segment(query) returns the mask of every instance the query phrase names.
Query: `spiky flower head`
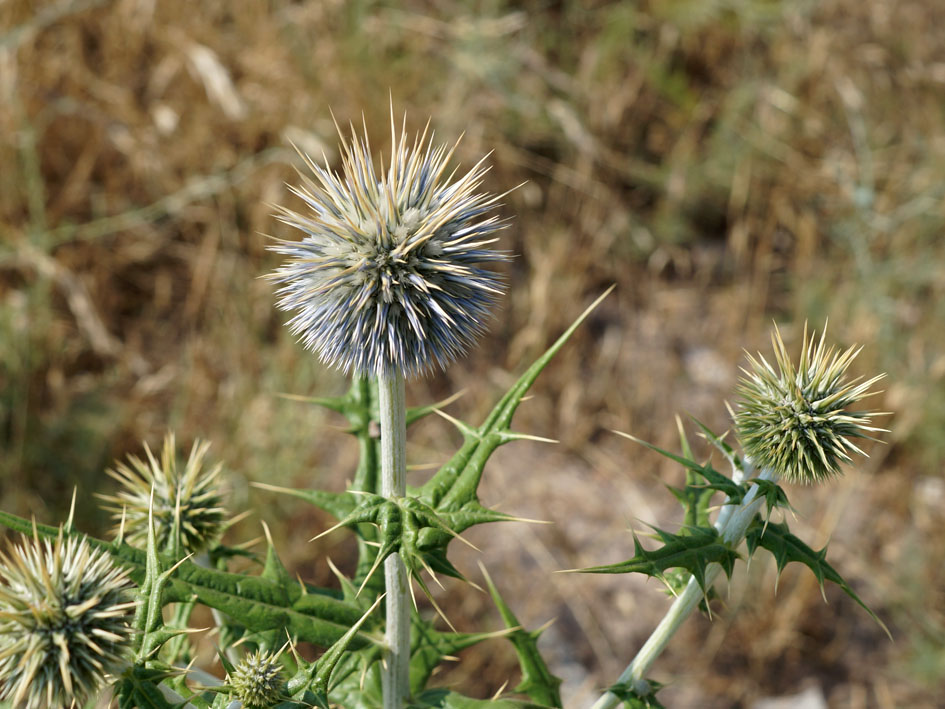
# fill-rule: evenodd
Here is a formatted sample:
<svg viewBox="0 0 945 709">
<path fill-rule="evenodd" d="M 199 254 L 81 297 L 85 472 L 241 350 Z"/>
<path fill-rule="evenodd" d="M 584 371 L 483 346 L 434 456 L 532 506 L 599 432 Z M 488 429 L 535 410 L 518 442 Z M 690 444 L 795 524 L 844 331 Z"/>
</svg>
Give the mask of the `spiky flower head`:
<svg viewBox="0 0 945 709">
<path fill-rule="evenodd" d="M 147 544 L 149 519 L 153 517 L 157 546 L 162 550 L 172 549 L 178 534 L 182 553 L 198 552 L 208 548 L 217 542 L 228 524 L 223 504 L 223 491 L 219 480 L 223 464 L 219 463 L 208 470 L 204 469 L 204 460 L 209 446 L 209 442 L 195 441 L 183 470 L 179 469 L 174 433 L 167 433 L 159 462 L 145 442 L 146 460 L 130 454 L 127 464 L 121 462 L 106 472 L 123 486 L 117 495 L 100 495 L 119 524 L 119 530 L 124 527 L 125 539 L 133 545 L 142 546 Z"/>
<path fill-rule="evenodd" d="M 243 658 L 226 680 L 233 688 L 237 697 L 246 709 L 265 709 L 279 702 L 283 694 L 284 686 L 278 655 L 266 651 L 259 650 Z"/>
<path fill-rule="evenodd" d="M 408 145 L 405 126 L 398 133 L 391 115 L 392 155 L 386 170 L 374 171 L 367 134 L 341 142 L 343 177 L 303 156 L 312 176 L 302 176 L 303 185 L 292 189 L 309 207 L 305 214 L 278 207 L 278 219 L 306 234 L 300 242 L 279 241 L 272 249 L 290 258 L 269 277 L 282 285 L 278 291 L 280 309 L 296 312 L 288 323 L 292 332 L 327 364 L 358 375 L 420 374 L 435 365 L 443 367 L 464 353 L 482 333 L 491 309 L 503 289 L 499 275 L 482 265 L 509 260 L 507 253 L 493 249 L 494 233 L 507 225 L 490 213 L 501 197 L 478 192 L 486 170 L 482 160 L 453 182 L 456 171 L 446 172 L 456 146 L 433 146 L 429 126 Z"/>
<path fill-rule="evenodd" d="M 872 393 L 869 389 L 883 374 L 864 381 L 860 377 L 848 381 L 845 373 L 861 348 L 851 347 L 842 352 L 825 344 L 825 330 L 818 341 L 814 335 L 809 338 L 805 327 L 799 365 L 795 369 L 777 329 L 772 336 L 776 367 L 772 366 L 760 354 L 757 359 L 749 355 L 750 368 L 746 369 L 738 387 L 739 405 L 735 415 L 738 437 L 746 453 L 756 465 L 772 469 L 780 476 L 792 482 L 816 483 L 840 474 L 840 465 L 851 461 L 851 453 L 865 454 L 851 439 L 873 437 L 869 434 L 885 430 L 870 425 L 875 412 L 853 411 L 848 408 Z"/>
<path fill-rule="evenodd" d="M 81 705 L 106 683 L 108 675 L 117 672 L 129 658 L 133 630 L 129 626 L 135 605 L 130 595 L 130 584 L 126 571 L 116 566 L 105 551 L 93 548 L 84 537 L 66 536 L 61 532 L 55 541 L 25 538 L 6 553 L 0 553 L 0 698 L 11 701 L 13 706 L 61 708 L 72 706 L 74 701 Z"/>
</svg>

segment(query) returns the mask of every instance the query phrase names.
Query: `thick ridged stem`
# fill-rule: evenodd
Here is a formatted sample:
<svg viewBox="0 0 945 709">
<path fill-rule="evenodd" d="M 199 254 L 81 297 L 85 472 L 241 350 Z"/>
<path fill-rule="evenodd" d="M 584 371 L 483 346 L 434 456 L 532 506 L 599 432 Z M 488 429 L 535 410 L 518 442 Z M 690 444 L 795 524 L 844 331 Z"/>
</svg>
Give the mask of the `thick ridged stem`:
<svg viewBox="0 0 945 709">
<path fill-rule="evenodd" d="M 399 554 L 393 554 L 384 561 L 386 593 L 386 633 L 387 649 L 382 677 L 384 709 L 403 709 L 409 694 L 410 616 L 409 581 L 405 566 Z M 406 493 L 406 412 L 404 375 L 399 373 L 378 376 L 378 391 L 381 437 L 381 494 L 388 499 L 404 497 Z"/>
<path fill-rule="evenodd" d="M 665 648 L 672 637 L 704 597 L 704 590 L 692 576 L 683 592 L 679 594 L 666 614 L 631 662 L 617 680 L 617 684 L 628 686 L 641 696 L 650 692 L 644 678 L 652 665 Z M 735 548 L 744 538 L 748 527 L 765 500 L 758 496 L 758 485 L 752 485 L 739 504 L 725 504 L 715 524 L 724 542 Z M 620 703 L 619 697 L 608 691 L 593 705 L 591 709 L 611 709 Z M 705 568 L 705 588 L 709 589 L 722 569 L 720 565 L 714 563 Z M 775 481 L 777 476 L 771 469 L 763 469 L 757 477 L 763 480 Z"/>
</svg>

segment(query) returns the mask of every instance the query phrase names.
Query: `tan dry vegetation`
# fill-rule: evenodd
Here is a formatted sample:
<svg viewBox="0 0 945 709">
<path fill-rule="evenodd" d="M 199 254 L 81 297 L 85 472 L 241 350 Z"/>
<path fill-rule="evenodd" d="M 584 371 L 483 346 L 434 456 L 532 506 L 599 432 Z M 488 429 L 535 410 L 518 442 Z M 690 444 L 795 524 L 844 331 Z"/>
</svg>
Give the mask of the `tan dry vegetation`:
<svg viewBox="0 0 945 709">
<path fill-rule="evenodd" d="M 290 341 L 262 275 L 275 266 L 262 234 L 286 235 L 267 204 L 290 201 L 283 183 L 294 180 L 292 143 L 334 161 L 336 138 L 330 111 L 342 122 L 365 119 L 381 151 L 389 97 L 416 129 L 429 117 L 443 141 L 463 133 L 462 163 L 493 150 L 489 190 L 521 184 L 503 208 L 515 221 L 503 240 L 518 256 L 508 269 L 510 293 L 482 347 L 447 373 L 411 384 L 409 398 L 419 403 L 467 389 L 451 412 L 472 419 L 609 283 L 619 286 L 540 380 L 516 422 L 520 429 L 562 440 L 555 449 L 525 443 L 502 451 L 488 472 L 482 496 L 519 515 L 553 520 L 554 527 L 486 529 L 477 536 L 486 563 L 530 627 L 557 616 L 546 646 L 574 707 L 588 700 L 648 634 L 666 602 L 655 585 L 627 577 L 558 577 L 553 570 L 624 559 L 632 550 L 627 525 L 671 527 L 679 519 L 661 483 L 681 481 L 680 470 L 607 431 L 616 428 L 673 448 L 676 413 L 688 413 L 722 430 L 744 348 L 764 351 L 772 318 L 795 344 L 805 318 L 819 328 L 828 316 L 834 339 L 866 344 L 858 372 L 888 371 L 888 390 L 874 406 L 890 410 L 888 443 L 833 487 L 791 490 L 801 536 L 817 547 L 830 540 L 832 562 L 892 627 L 892 644 L 858 607 L 831 588 L 825 606 L 808 571 L 787 569 L 774 596 L 771 566 L 758 563 L 736 580 L 713 622 L 695 618 L 656 668 L 668 707 L 731 707 L 813 686 L 835 707 L 941 707 L 945 661 L 943 426 L 945 422 L 945 244 L 941 237 L 945 175 L 945 6 L 934 0 L 735 1 L 391 3 L 360 1 L 8 0 L 0 6 L 0 462 L 3 508 L 55 523 L 74 484 L 90 530 L 105 528 L 91 496 L 109 462 L 174 429 L 182 444 L 208 437 L 231 474 L 235 507 L 251 506 L 277 529 L 288 564 L 325 583 L 329 574 L 291 530 L 323 528 L 327 520 L 294 503 L 248 492 L 247 480 L 339 487 L 352 468 L 354 451 L 322 413 L 275 395 L 334 392 L 344 384 Z M 484 697 L 515 672 L 512 654 L 491 646 L 448 676 Z M 444 600 L 459 627 L 499 623 L 480 595 L 452 587 Z M 440 462 L 456 440 L 445 424 L 429 423 L 412 438 L 412 461 Z M 254 522 L 245 522 L 234 536 L 255 537 Z M 344 553 L 343 537 L 332 536 L 332 558 Z M 472 571 L 475 559 L 462 553 L 460 567 Z"/>
</svg>

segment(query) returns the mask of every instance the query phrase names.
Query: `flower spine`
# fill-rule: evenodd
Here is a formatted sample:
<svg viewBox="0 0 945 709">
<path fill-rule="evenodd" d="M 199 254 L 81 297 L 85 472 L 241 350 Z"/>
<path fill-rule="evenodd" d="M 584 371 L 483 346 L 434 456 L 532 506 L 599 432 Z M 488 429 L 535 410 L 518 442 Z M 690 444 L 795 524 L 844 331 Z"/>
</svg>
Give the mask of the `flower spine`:
<svg viewBox="0 0 945 709">
<path fill-rule="evenodd" d="M 129 625 L 135 604 L 130 598 L 130 584 L 126 571 L 115 566 L 106 552 L 92 547 L 84 537 L 66 536 L 61 532 L 55 541 L 25 538 L 7 553 L 0 554 L 0 698 L 29 709 L 81 706 L 107 682 L 109 675 L 119 671 L 129 659 L 133 632 Z"/>
<path fill-rule="evenodd" d="M 795 369 L 777 329 L 772 336 L 776 367 L 761 357 L 748 356 L 749 364 L 738 387 L 739 404 L 734 416 L 739 439 L 746 453 L 755 465 L 771 469 L 778 475 L 792 482 L 815 483 L 840 475 L 840 465 L 852 461 L 851 453 L 866 454 L 850 439 L 871 437 L 871 433 L 885 430 L 870 425 L 875 412 L 853 411 L 848 408 L 871 394 L 870 388 L 883 374 L 864 381 L 860 378 L 847 380 L 846 371 L 860 350 L 854 346 L 842 352 L 825 345 L 824 334 L 818 340 L 808 336 L 805 329 L 799 365 Z"/>
<path fill-rule="evenodd" d="M 447 167 L 456 147 L 433 146 L 429 126 L 409 145 L 404 126 L 399 134 L 391 116 L 392 154 L 387 171 L 375 172 L 368 138 L 354 135 L 341 145 L 343 177 L 302 155 L 312 176 L 302 175 L 303 185 L 291 189 L 309 208 L 304 214 L 278 207 L 278 219 L 305 234 L 301 241 L 279 241 L 272 248 L 289 259 L 269 277 L 282 285 L 278 290 L 278 307 L 295 313 L 288 324 L 292 332 L 327 364 L 356 375 L 419 375 L 434 366 L 444 367 L 465 352 L 482 333 L 496 299 L 504 289 L 499 275 L 482 265 L 507 261 L 507 253 L 492 249 L 496 232 L 507 225 L 491 213 L 501 197 L 478 192 L 487 169 L 481 160 L 457 180 Z"/>
</svg>

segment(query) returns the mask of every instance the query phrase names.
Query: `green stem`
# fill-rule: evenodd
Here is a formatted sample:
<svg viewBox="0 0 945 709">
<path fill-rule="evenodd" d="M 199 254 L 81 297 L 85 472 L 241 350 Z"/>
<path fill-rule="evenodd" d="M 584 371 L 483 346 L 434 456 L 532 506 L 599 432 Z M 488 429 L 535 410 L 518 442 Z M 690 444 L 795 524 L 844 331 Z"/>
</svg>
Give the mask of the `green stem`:
<svg viewBox="0 0 945 709">
<path fill-rule="evenodd" d="M 691 577 L 686 587 L 675 600 L 656 628 L 618 679 L 617 684 L 628 686 L 638 695 L 645 696 L 650 690 L 644 678 L 652 665 L 665 648 L 675 633 L 704 597 L 704 592 L 695 578 Z M 739 504 L 725 504 L 715 524 L 724 542 L 735 548 L 744 538 L 748 526 L 759 510 L 764 500 L 758 497 L 758 485 L 751 486 Z M 620 698 L 609 690 L 593 705 L 591 709 L 611 709 L 620 703 Z M 708 566 L 705 573 L 705 588 L 709 589 L 722 569 L 720 565 L 713 563 Z M 763 469 L 757 477 L 764 480 L 774 481 L 778 476 L 769 469 Z"/>
<path fill-rule="evenodd" d="M 384 561 L 386 592 L 387 651 L 382 677 L 384 709 L 403 709 L 409 693 L 410 628 L 409 581 L 404 564 L 399 554 L 393 554 Z M 378 376 L 378 396 L 381 436 L 381 494 L 390 499 L 404 497 L 406 493 L 406 419 L 405 382 L 403 374 L 397 372 Z"/>
</svg>

